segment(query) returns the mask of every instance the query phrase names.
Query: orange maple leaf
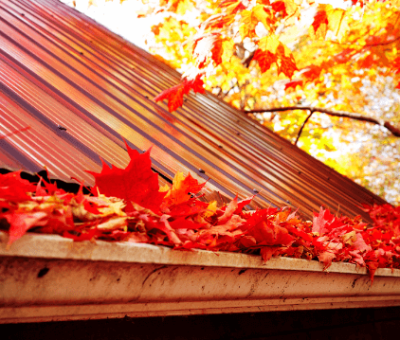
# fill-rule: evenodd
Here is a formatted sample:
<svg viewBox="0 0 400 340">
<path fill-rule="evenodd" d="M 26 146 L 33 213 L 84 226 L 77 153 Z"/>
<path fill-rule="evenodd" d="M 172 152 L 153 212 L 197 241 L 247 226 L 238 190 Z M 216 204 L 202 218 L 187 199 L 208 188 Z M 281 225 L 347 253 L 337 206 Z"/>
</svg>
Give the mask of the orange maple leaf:
<svg viewBox="0 0 400 340">
<path fill-rule="evenodd" d="M 168 108 L 170 112 L 174 111 L 183 105 L 183 95 L 189 93 L 191 89 L 196 93 L 204 93 L 204 84 L 201 78 L 203 76 L 199 73 L 194 80 L 187 80 L 186 78 L 179 84 L 162 92 L 156 97 L 153 99 L 156 101 L 161 101 L 164 99 L 168 99 Z"/>
</svg>

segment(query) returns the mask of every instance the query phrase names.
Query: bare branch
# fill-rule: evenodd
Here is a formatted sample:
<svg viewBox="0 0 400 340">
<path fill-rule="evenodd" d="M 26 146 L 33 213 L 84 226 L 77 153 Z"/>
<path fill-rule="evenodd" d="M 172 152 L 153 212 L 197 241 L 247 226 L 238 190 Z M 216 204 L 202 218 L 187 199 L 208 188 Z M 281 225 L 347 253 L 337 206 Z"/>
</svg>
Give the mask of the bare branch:
<svg viewBox="0 0 400 340">
<path fill-rule="evenodd" d="M 391 123 L 386 121 L 383 126 L 391 132 L 392 132 L 393 135 L 397 137 L 400 137 L 400 129 L 395 127 Z"/>
<path fill-rule="evenodd" d="M 299 139 L 306 124 L 313 114 L 315 112 L 312 110 L 310 110 L 310 112 L 308 116 L 306 118 L 301 127 L 299 131 L 296 139 L 294 143 L 294 145 L 297 145 L 297 143 Z"/>
<path fill-rule="evenodd" d="M 306 106 L 292 106 L 290 107 L 286 107 L 274 108 L 255 110 L 247 110 L 243 112 L 248 113 L 254 113 L 275 112 L 279 112 L 295 110 L 305 110 L 322 113 L 332 116 L 346 118 L 366 122 L 385 127 L 389 131 L 396 137 L 400 137 L 400 128 L 395 127 L 393 124 L 387 121 L 381 122 L 377 119 L 370 117 L 364 116 L 357 114 L 339 111 L 335 111 L 327 109 L 322 108 L 318 108 Z"/>
</svg>

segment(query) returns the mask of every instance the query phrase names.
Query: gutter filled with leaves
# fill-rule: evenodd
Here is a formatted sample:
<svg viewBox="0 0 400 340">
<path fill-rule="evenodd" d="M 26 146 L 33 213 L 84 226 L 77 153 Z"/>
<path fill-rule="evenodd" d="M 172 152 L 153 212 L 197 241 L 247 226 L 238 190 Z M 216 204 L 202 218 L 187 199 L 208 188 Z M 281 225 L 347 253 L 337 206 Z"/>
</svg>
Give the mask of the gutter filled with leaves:
<svg viewBox="0 0 400 340">
<path fill-rule="evenodd" d="M 199 200 L 199 193 L 206 183 L 199 184 L 190 174 L 186 177 L 181 173 L 177 173 L 171 187 L 159 188 L 158 175 L 151 170 L 150 150 L 142 154 L 127 147 L 131 160 L 125 170 L 104 164 L 101 174 L 90 172 L 96 180 L 91 196 L 83 194 L 82 186 L 77 194 L 65 192 L 54 184 L 41 180 L 36 185 L 21 178 L 19 171 L 0 176 L 0 228 L 9 233 L 8 248 L 28 231 L 37 233 L 56 234 L 78 241 L 91 240 L 121 241 L 169 246 L 179 250 L 193 250 L 197 249 L 258 254 L 266 261 L 275 256 L 281 256 L 317 260 L 323 263 L 326 270 L 333 262 L 349 262 L 368 268 L 372 281 L 377 268 L 400 268 L 400 208 L 389 205 L 363 207 L 375 222 L 372 226 L 362 222 L 360 217 L 335 216 L 323 209 L 316 213 L 312 222 L 302 220 L 288 209 L 267 208 L 254 211 L 243 211 L 244 207 L 251 201 L 252 197 L 240 202 L 236 198 L 223 207 L 217 207 L 216 202 L 206 203 Z"/>
</svg>

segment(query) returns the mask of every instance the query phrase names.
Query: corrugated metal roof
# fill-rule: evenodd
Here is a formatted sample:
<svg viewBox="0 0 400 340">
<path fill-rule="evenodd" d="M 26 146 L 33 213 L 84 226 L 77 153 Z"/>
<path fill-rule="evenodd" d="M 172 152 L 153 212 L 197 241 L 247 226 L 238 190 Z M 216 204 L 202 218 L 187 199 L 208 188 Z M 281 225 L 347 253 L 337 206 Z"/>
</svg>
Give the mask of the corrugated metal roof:
<svg viewBox="0 0 400 340">
<path fill-rule="evenodd" d="M 172 113 L 168 112 L 166 103 L 154 103 L 153 98 L 163 90 L 180 82 L 179 74 L 144 51 L 134 46 L 78 12 L 55 0 L 0 0 L 0 132 L 6 133 L 28 126 L 32 129 L 0 141 L 0 167 L 36 172 L 46 166 L 54 177 L 69 181 L 71 176 L 85 180 L 88 185 L 93 185 L 93 178 L 83 170 L 101 171 L 101 158 L 122 168 L 129 162 L 123 139 L 133 148 L 143 151 L 154 145 L 151 155 L 155 170 L 159 172 L 161 182 L 170 181 L 177 171 L 191 172 L 196 178 L 210 179 L 208 185 L 208 196 L 218 191 L 231 199 L 237 192 L 241 198 L 253 195 L 254 189 L 259 192 L 253 206 L 293 206 L 308 217 L 322 205 L 352 216 L 360 214 L 366 217 L 360 208 L 361 203 L 384 203 L 382 199 L 321 163 L 209 93 L 189 96 L 183 107 Z"/>
</svg>

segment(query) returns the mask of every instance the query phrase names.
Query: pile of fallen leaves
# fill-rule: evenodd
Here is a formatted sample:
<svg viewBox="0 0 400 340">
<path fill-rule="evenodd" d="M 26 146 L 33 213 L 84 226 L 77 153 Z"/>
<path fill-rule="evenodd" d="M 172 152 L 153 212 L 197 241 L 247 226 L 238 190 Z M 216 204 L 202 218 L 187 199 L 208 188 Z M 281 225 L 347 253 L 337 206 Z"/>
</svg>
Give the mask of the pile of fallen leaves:
<svg viewBox="0 0 400 340">
<path fill-rule="evenodd" d="M 321 208 L 320 212 L 315 214 L 313 221 L 303 221 L 288 209 L 284 210 L 273 208 L 250 211 L 243 210 L 253 197 L 239 202 L 236 198 L 227 205 L 218 208 L 216 202 L 206 203 L 199 199 L 199 193 L 205 184 L 201 184 L 189 175 L 185 177 L 181 172 L 176 175 L 171 186 L 159 188 L 158 175 L 151 170 L 150 150 L 142 154 L 127 147 L 131 160 L 126 169 L 110 168 L 105 164 L 100 174 L 90 172 L 96 179 L 91 195 L 83 194 L 82 186 L 77 194 L 65 192 L 54 184 L 41 180 L 36 185 L 21 178 L 19 171 L 0 176 L 0 228 L 9 232 L 8 246 L 29 231 L 39 233 L 56 234 L 78 241 L 93 240 L 123 241 L 137 243 L 149 243 L 168 246 L 181 250 L 200 249 L 215 251 L 229 251 L 261 255 L 265 262 L 273 256 L 284 256 L 309 259 L 318 259 L 327 268 L 332 262 L 343 261 L 367 267 L 372 279 L 377 268 L 400 268 L 400 207 L 395 208 L 390 205 L 364 207 L 374 221 L 373 226 L 368 226 L 358 217 L 352 219 L 344 216 L 338 217 Z"/>
</svg>

